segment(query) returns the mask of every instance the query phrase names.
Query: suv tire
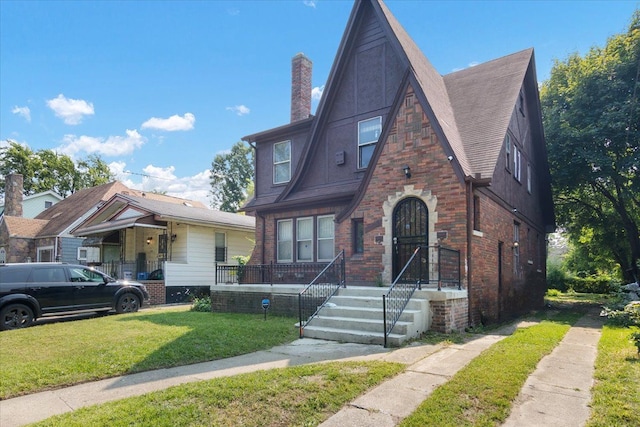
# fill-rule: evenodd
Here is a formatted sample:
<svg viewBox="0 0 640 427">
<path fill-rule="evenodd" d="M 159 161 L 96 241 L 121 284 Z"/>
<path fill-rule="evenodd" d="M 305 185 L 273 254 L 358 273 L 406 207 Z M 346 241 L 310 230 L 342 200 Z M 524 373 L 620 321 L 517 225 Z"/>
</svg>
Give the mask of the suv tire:
<svg viewBox="0 0 640 427">
<path fill-rule="evenodd" d="M 0 330 L 6 330 L 17 329 L 27 327 L 33 323 L 34 319 L 33 311 L 28 306 L 21 304 L 10 304 L 0 309 Z"/>
<path fill-rule="evenodd" d="M 116 313 L 126 313 L 137 312 L 140 306 L 140 300 L 135 294 L 131 293 L 125 293 L 119 297 L 117 302 L 116 309 Z"/>
</svg>

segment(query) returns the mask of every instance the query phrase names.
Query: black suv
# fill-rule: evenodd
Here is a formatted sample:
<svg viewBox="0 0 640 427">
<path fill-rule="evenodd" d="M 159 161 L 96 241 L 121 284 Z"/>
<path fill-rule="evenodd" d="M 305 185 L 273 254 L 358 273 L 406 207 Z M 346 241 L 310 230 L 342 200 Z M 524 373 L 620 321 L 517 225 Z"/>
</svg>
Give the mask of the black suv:
<svg viewBox="0 0 640 427">
<path fill-rule="evenodd" d="M 105 311 L 114 310 L 119 313 L 137 311 L 143 302 L 149 299 L 149 295 L 144 285 L 137 282 L 116 280 L 105 274 L 86 266 L 56 263 L 20 263 L 18 264 L 0 264 L 0 330 L 15 329 L 30 326 L 35 319 L 43 316 L 83 311 Z"/>
</svg>

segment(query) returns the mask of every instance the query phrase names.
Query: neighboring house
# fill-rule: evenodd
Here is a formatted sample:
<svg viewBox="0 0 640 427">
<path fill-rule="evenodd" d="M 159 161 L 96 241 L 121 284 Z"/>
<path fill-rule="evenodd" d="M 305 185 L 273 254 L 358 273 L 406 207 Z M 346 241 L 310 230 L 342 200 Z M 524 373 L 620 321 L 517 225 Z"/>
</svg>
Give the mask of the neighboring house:
<svg viewBox="0 0 640 427">
<path fill-rule="evenodd" d="M 117 181 L 76 192 L 31 219 L 22 217 L 22 200 L 23 183 L 21 174 L 7 175 L 5 196 L 6 210 L 0 218 L 0 262 L 29 262 L 33 261 L 78 263 L 113 267 L 104 271 L 124 277 L 129 274 L 136 279 L 139 273 L 150 273 L 154 270 L 163 270 L 166 253 L 157 250 L 159 242 L 168 235 L 164 215 L 172 211 L 181 221 L 170 234 L 175 238 L 167 246 L 172 251 L 167 256 L 176 263 L 170 271 L 164 271 L 167 275 L 185 266 L 207 265 L 198 272 L 199 276 L 187 279 L 188 285 L 198 285 L 205 280 L 207 288 L 215 279 L 214 275 L 216 254 L 211 255 L 207 247 L 212 246 L 218 250 L 217 259 L 221 261 L 236 264 L 233 255 L 250 255 L 253 243 L 254 221 L 252 217 L 222 213 L 210 210 L 202 203 L 154 193 L 148 193 L 131 189 Z M 87 221 L 105 220 L 103 206 L 113 207 L 114 195 L 141 199 L 143 203 L 158 203 L 157 207 L 144 205 L 157 215 L 158 220 L 148 224 L 138 218 L 130 219 L 134 224 L 130 230 L 120 229 L 116 232 L 105 235 L 99 231 L 90 239 L 71 233 Z M 184 297 L 184 292 L 177 292 L 174 296 L 165 294 L 165 283 L 169 284 L 163 276 L 156 272 L 152 303 L 159 303 Z M 130 233 L 143 227 L 148 231 L 141 245 L 137 245 Z M 141 253 L 148 254 L 147 263 L 141 264 Z M 175 282 L 176 286 L 183 286 L 186 279 L 180 278 Z M 198 240 L 206 240 L 202 245 L 202 252 L 197 251 Z M 247 238 L 237 236 L 238 230 L 246 231 Z M 228 231 L 222 226 L 230 215 Z M 217 223 L 211 217 L 220 218 Z M 180 242 L 178 238 L 185 231 Z"/>
<path fill-rule="evenodd" d="M 194 206 L 189 203 L 178 204 L 144 197 L 121 194 L 115 194 L 101 207 L 71 231 L 74 235 L 86 238 L 84 246 L 88 254 L 93 247 L 102 255 L 98 268 L 113 276 L 143 280 L 161 278 L 164 282 L 164 303 L 180 302 L 194 295 L 208 292 L 210 287 L 215 281 L 217 265 L 239 265 L 236 257 L 250 255 L 254 245 L 255 219 L 249 216 L 218 211 Z M 158 300 L 157 289 L 149 288 L 152 298 Z"/>
<path fill-rule="evenodd" d="M 50 190 L 48 191 L 39 193 L 28 196 L 23 196 L 22 203 L 23 212 L 22 217 L 25 218 L 34 218 L 43 211 L 49 208 L 59 201 L 63 200 L 63 197 Z M 4 213 L 4 202 L 0 206 L 0 214 Z"/>
<path fill-rule="evenodd" d="M 439 268 L 436 254 L 440 246 L 460 251 L 464 300 L 443 301 L 440 316 L 448 319 L 443 331 L 498 321 L 542 306 L 545 289 L 546 234 L 554 230 L 555 224 L 533 49 L 529 49 L 443 76 L 438 73 L 381 0 L 356 0 L 315 116 L 311 116 L 311 61 L 301 54 L 293 57 L 292 107 L 290 124 L 244 137 L 255 149 L 256 169 L 255 196 L 243 209 L 256 217 L 256 245 L 249 264 L 327 262 L 344 249 L 347 285 L 388 286 L 397 278 L 417 246 L 431 247 L 422 260 L 432 273 Z M 424 280 L 423 287 L 436 286 L 431 273 Z"/>
</svg>

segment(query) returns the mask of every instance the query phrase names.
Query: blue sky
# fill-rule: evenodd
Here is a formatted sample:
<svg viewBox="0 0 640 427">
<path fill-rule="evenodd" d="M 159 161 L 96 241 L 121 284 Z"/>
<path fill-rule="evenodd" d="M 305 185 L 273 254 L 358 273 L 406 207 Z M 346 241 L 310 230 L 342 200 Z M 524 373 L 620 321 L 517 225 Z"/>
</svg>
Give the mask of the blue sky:
<svg viewBox="0 0 640 427">
<path fill-rule="evenodd" d="M 209 202 L 209 170 L 214 156 L 228 149 L 243 136 L 289 123 L 291 57 L 302 51 L 313 61 L 313 85 L 316 96 L 321 94 L 354 2 L 334 0 L 238 1 L 80 1 L 0 0 L 0 145 L 11 139 L 35 149 L 52 149 L 78 160 L 95 153 L 108 163 L 118 179 L 133 188 L 164 191 L 172 195 Z M 535 49 L 538 82 L 546 80 L 555 59 L 564 60 L 573 52 L 584 55 L 592 46 L 604 46 L 608 37 L 625 31 L 640 1 L 425 1 L 387 0 L 387 6 L 442 75 L 531 47 Z"/>
</svg>

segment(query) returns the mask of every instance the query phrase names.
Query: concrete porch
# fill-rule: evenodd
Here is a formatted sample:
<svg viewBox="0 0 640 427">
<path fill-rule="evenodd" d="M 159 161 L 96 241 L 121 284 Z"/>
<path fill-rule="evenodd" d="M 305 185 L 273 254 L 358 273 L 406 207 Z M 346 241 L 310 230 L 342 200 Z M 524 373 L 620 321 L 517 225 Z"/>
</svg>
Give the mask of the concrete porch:
<svg viewBox="0 0 640 427">
<path fill-rule="evenodd" d="M 388 287 L 374 287 L 350 286 L 339 290 L 301 331 L 301 336 L 343 342 L 378 344 L 384 344 L 384 332 L 382 296 L 388 291 Z M 399 320 L 387 338 L 387 345 L 392 346 L 399 346 L 429 330 L 447 333 L 468 327 L 468 299 L 466 290 L 426 288 L 422 290 L 416 290 Z M 279 285 L 227 285 L 219 284 L 211 286 L 212 311 L 219 312 L 263 313 L 262 299 L 270 299 L 270 305 L 268 313 L 298 317 L 298 295 L 306 285 L 285 284 Z"/>
</svg>

